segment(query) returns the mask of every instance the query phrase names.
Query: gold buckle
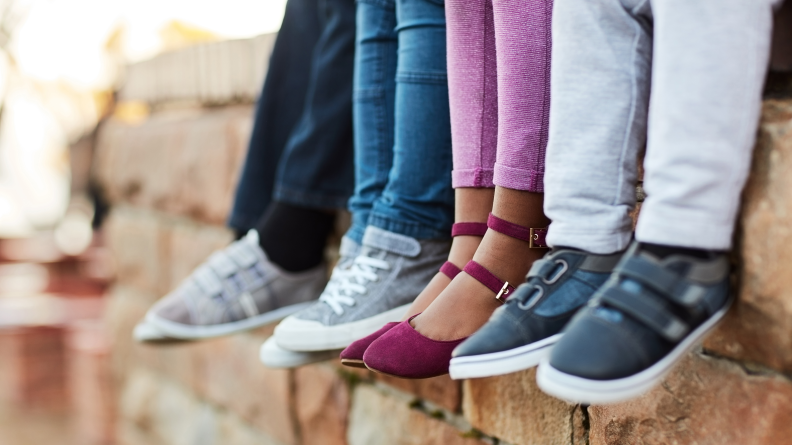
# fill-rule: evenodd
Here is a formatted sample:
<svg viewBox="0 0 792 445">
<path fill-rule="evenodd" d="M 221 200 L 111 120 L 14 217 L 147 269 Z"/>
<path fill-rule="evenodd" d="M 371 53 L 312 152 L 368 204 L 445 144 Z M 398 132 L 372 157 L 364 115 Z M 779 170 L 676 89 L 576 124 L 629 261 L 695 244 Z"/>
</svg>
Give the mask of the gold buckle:
<svg viewBox="0 0 792 445">
<path fill-rule="evenodd" d="M 547 246 L 539 246 L 535 244 L 535 241 L 538 241 L 539 237 L 538 231 L 546 231 L 546 228 L 529 228 L 529 248 L 533 249 L 537 249 L 541 248 L 542 249 L 547 248 Z"/>
<path fill-rule="evenodd" d="M 506 298 L 501 297 L 509 294 L 509 288 L 508 290 L 509 283 L 504 281 L 504 285 L 495 297 L 495 299 L 499 301 L 500 302 L 505 304 L 506 300 Z"/>
</svg>

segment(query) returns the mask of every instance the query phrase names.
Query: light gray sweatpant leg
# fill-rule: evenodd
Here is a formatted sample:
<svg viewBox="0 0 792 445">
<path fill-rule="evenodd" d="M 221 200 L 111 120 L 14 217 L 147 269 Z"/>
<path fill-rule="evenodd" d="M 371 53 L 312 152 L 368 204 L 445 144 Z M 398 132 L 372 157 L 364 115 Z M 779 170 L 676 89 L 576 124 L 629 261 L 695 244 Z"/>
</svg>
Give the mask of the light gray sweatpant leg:
<svg viewBox="0 0 792 445">
<path fill-rule="evenodd" d="M 645 186 L 648 196 L 642 210 L 635 238 L 644 242 L 708 249 L 729 249 L 740 195 L 746 179 L 760 111 L 762 86 L 768 61 L 773 7 L 778 0 L 556 0 L 553 18 L 553 59 L 551 89 L 550 137 L 547 156 L 545 209 L 552 222 L 547 239 L 551 245 L 574 247 L 596 253 L 610 253 L 623 249 L 631 239 L 630 211 L 634 205 L 638 150 L 647 143 Z"/>
</svg>

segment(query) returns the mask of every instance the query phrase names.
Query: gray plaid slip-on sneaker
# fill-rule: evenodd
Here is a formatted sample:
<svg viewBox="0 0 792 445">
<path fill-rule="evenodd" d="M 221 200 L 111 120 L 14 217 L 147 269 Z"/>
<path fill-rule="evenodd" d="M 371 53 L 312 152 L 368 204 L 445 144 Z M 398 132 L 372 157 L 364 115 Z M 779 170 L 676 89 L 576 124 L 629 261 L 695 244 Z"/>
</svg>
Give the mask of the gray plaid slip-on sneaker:
<svg viewBox="0 0 792 445">
<path fill-rule="evenodd" d="M 148 312 L 145 320 L 167 336 L 182 339 L 199 339 L 227 335 L 262 326 L 281 319 L 310 305 L 322 291 L 326 283 L 326 266 L 322 264 L 308 271 L 288 274 L 270 261 L 259 245 L 257 231 L 251 230 L 246 236 L 212 255 L 173 291 L 153 306 Z M 351 251 L 350 258 L 359 248 L 355 242 L 345 239 L 341 250 Z"/>
<path fill-rule="evenodd" d="M 341 349 L 353 342 L 378 330 L 386 323 L 400 320 L 411 303 L 430 281 L 447 258 L 450 247 L 450 240 L 420 240 L 369 226 L 364 234 L 362 250 L 349 269 L 339 273 L 337 281 L 331 282 L 317 301 L 309 307 L 285 319 L 275 328 L 274 337 L 280 347 L 294 351 L 315 351 Z"/>
</svg>

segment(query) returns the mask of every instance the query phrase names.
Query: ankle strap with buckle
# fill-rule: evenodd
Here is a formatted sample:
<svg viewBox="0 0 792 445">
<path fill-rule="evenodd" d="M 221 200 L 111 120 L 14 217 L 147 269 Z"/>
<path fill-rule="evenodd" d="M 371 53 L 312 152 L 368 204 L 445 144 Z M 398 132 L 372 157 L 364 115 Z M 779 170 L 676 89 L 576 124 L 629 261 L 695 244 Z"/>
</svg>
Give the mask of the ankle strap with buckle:
<svg viewBox="0 0 792 445">
<path fill-rule="evenodd" d="M 484 267 L 471 259 L 463 269 L 470 276 L 483 284 L 489 289 L 496 294 L 495 299 L 504 304 L 511 295 L 516 289 L 506 281 L 501 280 Z"/>
<path fill-rule="evenodd" d="M 490 213 L 488 219 L 487 226 L 493 230 L 503 234 L 529 243 L 529 248 L 548 248 L 546 241 L 547 228 L 528 228 L 510 222 L 500 218 Z"/>
</svg>

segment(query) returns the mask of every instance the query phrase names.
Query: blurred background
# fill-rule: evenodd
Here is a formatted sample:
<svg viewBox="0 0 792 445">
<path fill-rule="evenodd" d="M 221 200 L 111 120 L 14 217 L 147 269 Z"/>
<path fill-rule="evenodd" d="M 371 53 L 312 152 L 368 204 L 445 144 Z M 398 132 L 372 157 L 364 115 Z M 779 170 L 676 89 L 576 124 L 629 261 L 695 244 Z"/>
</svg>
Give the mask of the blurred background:
<svg viewBox="0 0 792 445">
<path fill-rule="evenodd" d="M 246 76 L 235 88 L 233 75 L 219 79 L 231 93 L 198 85 L 196 89 L 237 102 L 252 104 L 263 77 L 271 38 L 253 38 L 278 31 L 286 0 L 226 0 L 217 3 L 182 0 L 0 0 L 0 445 L 114 443 L 115 397 L 108 359 L 110 343 L 102 317 L 106 310 L 105 297 L 117 271 L 101 230 L 109 202 L 104 189 L 95 182 L 97 130 L 108 118 L 131 128 L 148 117 L 155 99 L 162 99 L 163 73 L 178 82 L 186 70 L 162 68 L 173 56 L 197 47 L 191 59 L 198 67 L 224 60 L 238 61 Z M 230 40 L 249 43 L 221 46 L 212 43 Z M 189 90 L 181 101 L 201 95 Z M 129 73 L 141 66 L 136 77 Z M 168 103 L 180 102 L 171 96 Z"/>
</svg>

